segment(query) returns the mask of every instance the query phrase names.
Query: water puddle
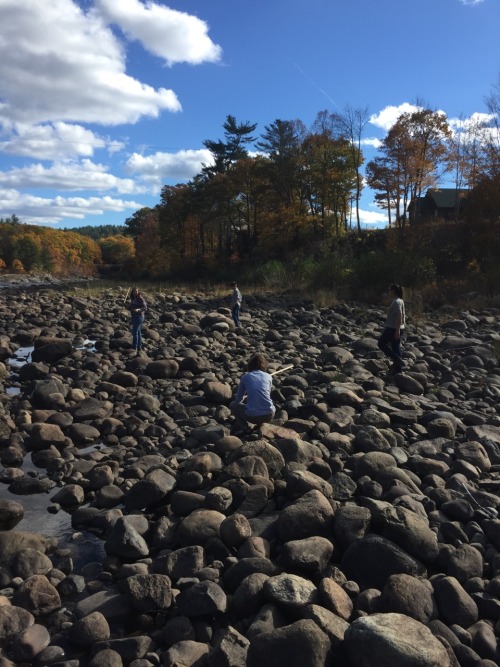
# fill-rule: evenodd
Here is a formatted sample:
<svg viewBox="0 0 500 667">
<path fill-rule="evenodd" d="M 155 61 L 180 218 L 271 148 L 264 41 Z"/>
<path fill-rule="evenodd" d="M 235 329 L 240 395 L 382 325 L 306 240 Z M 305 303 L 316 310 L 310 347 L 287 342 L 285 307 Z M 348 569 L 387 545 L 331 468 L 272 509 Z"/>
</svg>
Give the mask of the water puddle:
<svg viewBox="0 0 500 667">
<path fill-rule="evenodd" d="M 86 350 L 91 352 L 95 352 L 96 351 L 96 347 L 95 346 L 96 342 L 95 340 L 85 339 L 82 344 L 82 345 L 78 346 L 74 346 L 76 350 Z"/>
<path fill-rule="evenodd" d="M 75 531 L 71 525 L 71 515 L 62 510 L 54 514 L 47 510 L 52 504 L 51 497 L 58 491 L 57 486 L 48 493 L 43 493 L 20 496 L 9 491 L 6 484 L 0 484 L 0 499 L 12 500 L 23 505 L 24 511 L 24 518 L 12 529 L 16 531 L 38 532 L 58 539 L 59 548 L 67 548 L 71 550 L 76 574 L 89 562 L 101 561 L 105 558 L 104 541 L 91 533 Z"/>
<path fill-rule="evenodd" d="M 15 352 L 13 356 L 6 360 L 7 365 L 14 371 L 19 369 L 31 360 L 31 356 L 33 352 L 34 348 L 32 345 L 27 347 L 19 347 Z"/>
</svg>

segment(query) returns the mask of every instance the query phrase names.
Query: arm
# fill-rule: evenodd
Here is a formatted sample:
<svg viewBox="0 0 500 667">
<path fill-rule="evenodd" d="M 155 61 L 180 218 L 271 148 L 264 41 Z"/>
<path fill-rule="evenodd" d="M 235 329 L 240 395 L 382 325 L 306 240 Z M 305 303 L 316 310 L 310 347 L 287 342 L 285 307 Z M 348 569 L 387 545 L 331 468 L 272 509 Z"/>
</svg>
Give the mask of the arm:
<svg viewBox="0 0 500 667">
<path fill-rule="evenodd" d="M 245 387 L 243 381 L 243 377 L 239 384 L 236 396 L 236 402 L 242 402 L 243 399 L 245 394 Z"/>
<path fill-rule="evenodd" d="M 398 310 L 397 318 L 395 324 L 396 324 L 395 331 L 395 337 L 397 341 L 400 337 L 400 330 L 403 323 L 403 316 L 402 307 L 399 307 Z"/>
</svg>

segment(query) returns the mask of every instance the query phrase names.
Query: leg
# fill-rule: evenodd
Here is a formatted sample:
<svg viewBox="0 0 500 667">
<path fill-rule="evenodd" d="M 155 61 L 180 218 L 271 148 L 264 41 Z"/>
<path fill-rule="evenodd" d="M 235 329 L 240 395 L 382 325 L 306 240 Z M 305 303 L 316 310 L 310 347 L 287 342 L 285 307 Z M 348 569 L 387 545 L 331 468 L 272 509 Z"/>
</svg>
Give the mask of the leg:
<svg viewBox="0 0 500 667">
<path fill-rule="evenodd" d="M 389 328 L 385 328 L 378 342 L 378 347 L 384 354 L 395 362 L 396 366 L 400 367 L 402 360 L 400 350 L 400 339 L 396 339 L 395 334 L 396 329 Z"/>
<path fill-rule="evenodd" d="M 271 422 L 274 417 L 274 412 L 265 415 L 261 415 L 253 417 L 248 417 L 247 419 L 249 423 L 254 424 L 258 426 L 261 426 L 262 424 Z"/>
<path fill-rule="evenodd" d="M 132 346 L 136 351 L 138 348 L 138 338 L 139 334 L 140 324 L 139 320 L 133 318 L 132 323 Z"/>
<path fill-rule="evenodd" d="M 244 429 L 248 426 L 246 415 L 246 407 L 244 403 L 239 403 L 235 401 L 230 403 L 229 407 L 231 411 L 235 418 L 236 424 L 239 428 Z"/>
<path fill-rule="evenodd" d="M 394 356 L 393 357 L 395 364 L 395 371 L 400 372 L 402 368 L 402 364 L 401 341 L 401 337 L 396 339 L 395 337 L 390 341 L 391 350 Z M 401 331 L 399 335 L 401 336 Z"/>
<path fill-rule="evenodd" d="M 239 327 L 240 323 L 239 318 L 240 307 L 239 305 L 235 305 L 232 309 L 232 316 L 236 327 Z"/>
<path fill-rule="evenodd" d="M 392 339 L 393 335 L 393 329 L 385 328 L 382 333 L 378 341 L 378 347 L 387 357 L 391 358 L 391 351 L 389 347 L 389 344 Z"/>
<path fill-rule="evenodd" d="M 137 351 L 140 351 L 142 346 L 142 321 L 139 321 L 137 335 Z"/>
</svg>

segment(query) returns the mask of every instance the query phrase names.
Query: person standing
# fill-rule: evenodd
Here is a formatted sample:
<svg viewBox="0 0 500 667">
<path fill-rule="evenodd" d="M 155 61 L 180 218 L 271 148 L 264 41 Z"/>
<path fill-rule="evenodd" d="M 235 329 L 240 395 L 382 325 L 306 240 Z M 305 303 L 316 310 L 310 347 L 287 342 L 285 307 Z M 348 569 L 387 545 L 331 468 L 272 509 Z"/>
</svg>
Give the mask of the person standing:
<svg viewBox="0 0 500 667">
<path fill-rule="evenodd" d="M 272 376 L 268 372 L 268 363 L 266 357 L 260 353 L 256 353 L 250 358 L 247 365 L 247 371 L 242 377 L 239 384 L 235 400 L 229 406 L 236 421 L 236 427 L 243 430 L 250 424 L 260 425 L 272 420 L 276 410 L 271 398 L 272 382 Z M 243 402 L 246 394 L 246 404 Z"/>
<path fill-rule="evenodd" d="M 240 290 L 239 290 L 236 282 L 233 282 L 231 285 L 233 289 L 231 300 L 231 313 L 235 326 L 238 327 L 240 326 L 240 322 L 239 318 L 240 312 L 241 307 L 242 297 Z"/>
<path fill-rule="evenodd" d="M 131 292 L 129 308 L 131 314 L 132 330 L 132 347 L 139 353 L 142 346 L 142 337 L 141 330 L 147 308 L 147 305 L 144 297 L 138 288 L 134 287 Z"/>
<path fill-rule="evenodd" d="M 401 337 L 404 332 L 406 323 L 405 310 L 405 305 L 403 299 L 403 288 L 399 285 L 395 284 L 391 284 L 389 288 L 389 294 L 392 300 L 387 313 L 385 327 L 378 341 L 378 347 L 388 358 L 392 359 L 393 364 L 389 370 L 390 373 L 400 373 L 402 370 L 403 362 L 401 348 Z"/>
</svg>

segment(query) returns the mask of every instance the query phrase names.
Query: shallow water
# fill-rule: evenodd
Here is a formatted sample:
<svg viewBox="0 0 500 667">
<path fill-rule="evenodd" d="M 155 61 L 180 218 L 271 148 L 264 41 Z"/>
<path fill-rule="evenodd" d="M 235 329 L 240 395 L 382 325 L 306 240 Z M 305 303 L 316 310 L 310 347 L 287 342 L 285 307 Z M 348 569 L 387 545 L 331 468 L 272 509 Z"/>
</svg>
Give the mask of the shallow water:
<svg viewBox="0 0 500 667">
<path fill-rule="evenodd" d="M 24 517 L 12 530 L 34 532 L 57 538 L 59 543 L 59 547 L 71 549 L 74 563 L 75 573 L 79 572 L 84 565 L 94 561 L 101 562 L 105 556 L 104 542 L 92 533 L 75 531 L 71 525 L 71 515 L 61 509 L 57 514 L 48 513 L 47 508 L 52 504 L 51 497 L 57 492 L 57 488 L 52 489 L 49 493 L 26 495 L 21 496 L 10 492 L 7 485 L 0 483 L 0 499 L 6 499 L 15 501 L 23 505 L 24 511 Z"/>
<path fill-rule="evenodd" d="M 23 366 L 31 360 L 31 356 L 34 350 L 34 346 L 28 346 L 26 347 L 20 347 L 15 351 L 14 355 L 6 360 L 7 365 L 11 368 L 14 372 Z"/>
<path fill-rule="evenodd" d="M 103 541 L 91 533 L 75 531 L 71 525 L 71 515 L 63 510 L 54 514 L 47 511 L 52 504 L 51 497 L 58 491 L 57 487 L 46 493 L 26 495 L 19 495 L 9 492 L 7 484 L 0 483 L 0 499 L 7 499 L 15 501 L 23 505 L 24 509 L 24 517 L 12 530 L 16 530 L 41 533 L 58 539 L 59 547 L 71 549 L 76 574 L 87 563 L 96 561 L 101 562 L 105 556 L 104 545 Z M 20 368 L 30 361 L 34 346 L 18 348 L 13 356 L 5 361 L 11 370 L 10 380 L 14 386 L 7 386 L 5 390 L 7 396 L 12 397 L 20 394 L 20 388 L 17 384 L 17 374 Z M 25 474 L 35 471 L 42 472 L 33 465 L 30 455 L 26 455 L 23 462 L 22 469 Z M 103 443 L 97 443 L 79 450 L 80 454 L 88 453 L 100 447 Z M 92 350 L 96 341 L 84 340 L 82 349 Z"/>
</svg>

